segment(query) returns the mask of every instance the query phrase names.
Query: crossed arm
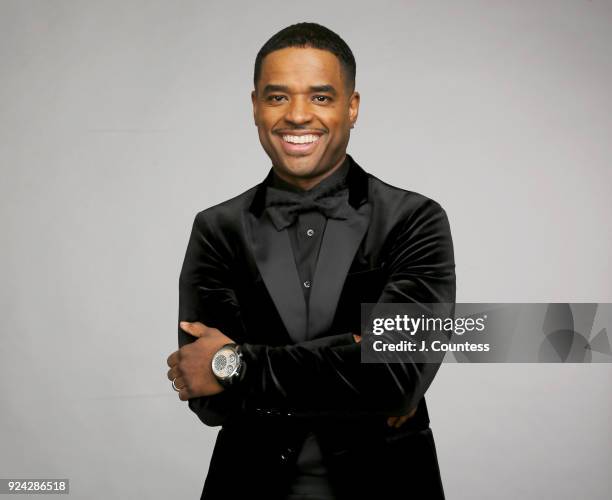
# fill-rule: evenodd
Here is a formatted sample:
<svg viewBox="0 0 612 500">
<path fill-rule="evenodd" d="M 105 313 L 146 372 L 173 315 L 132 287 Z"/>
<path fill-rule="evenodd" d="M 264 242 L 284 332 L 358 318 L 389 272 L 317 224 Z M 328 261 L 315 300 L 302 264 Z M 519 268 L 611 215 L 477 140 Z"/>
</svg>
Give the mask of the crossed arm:
<svg viewBox="0 0 612 500">
<path fill-rule="evenodd" d="M 367 364 L 361 362 L 361 344 L 356 342 L 352 331 L 289 345 L 276 347 L 246 342 L 241 343 L 247 370 L 245 378 L 237 386 L 214 395 L 189 399 L 189 406 L 207 425 L 219 425 L 229 414 L 261 408 L 299 415 L 355 415 L 360 414 L 405 415 L 414 408 L 429 386 L 439 366 L 435 364 L 420 364 L 415 362 Z M 410 210 L 394 232 L 387 259 L 388 279 L 377 302 L 455 303 L 455 281 L 453 247 L 448 220 L 444 211 L 435 201 L 425 199 L 422 203 Z M 195 286 L 200 300 L 213 297 L 231 308 L 233 313 L 227 326 L 227 336 L 244 329 L 240 316 L 240 309 L 234 291 L 227 287 L 228 263 L 222 256 L 213 234 L 199 213 L 194 223 L 181 275 L 180 314 L 191 309 Z M 187 333 L 179 329 L 179 346 L 192 341 Z"/>
</svg>

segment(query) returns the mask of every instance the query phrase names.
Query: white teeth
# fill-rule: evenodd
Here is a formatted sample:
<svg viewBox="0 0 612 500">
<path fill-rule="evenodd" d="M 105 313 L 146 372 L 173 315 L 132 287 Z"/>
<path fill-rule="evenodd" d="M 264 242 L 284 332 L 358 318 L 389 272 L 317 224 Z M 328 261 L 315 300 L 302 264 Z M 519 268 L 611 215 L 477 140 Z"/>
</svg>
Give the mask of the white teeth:
<svg viewBox="0 0 612 500">
<path fill-rule="evenodd" d="M 297 144 L 311 143 L 317 141 L 320 137 L 317 135 L 303 135 L 301 136 L 287 135 L 282 136 L 284 141 Z"/>
</svg>

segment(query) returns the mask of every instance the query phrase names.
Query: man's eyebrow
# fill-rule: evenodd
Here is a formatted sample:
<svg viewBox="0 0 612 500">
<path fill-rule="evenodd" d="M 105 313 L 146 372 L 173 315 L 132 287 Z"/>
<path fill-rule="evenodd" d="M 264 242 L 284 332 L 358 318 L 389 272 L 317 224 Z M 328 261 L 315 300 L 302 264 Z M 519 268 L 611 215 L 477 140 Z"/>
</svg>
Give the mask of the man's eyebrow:
<svg viewBox="0 0 612 500">
<path fill-rule="evenodd" d="M 267 94 L 271 92 L 283 92 L 290 93 L 289 87 L 284 85 L 272 84 L 267 84 L 263 89 L 263 95 Z M 336 89 L 330 84 L 320 85 L 310 86 L 309 89 L 312 92 L 316 92 L 329 93 L 335 96 L 337 93 Z"/>
<path fill-rule="evenodd" d="M 337 95 L 337 91 L 336 90 L 333 86 L 329 84 L 324 84 L 326 85 L 310 86 L 310 90 L 313 92 L 316 92 L 329 93 L 333 95 Z"/>
</svg>

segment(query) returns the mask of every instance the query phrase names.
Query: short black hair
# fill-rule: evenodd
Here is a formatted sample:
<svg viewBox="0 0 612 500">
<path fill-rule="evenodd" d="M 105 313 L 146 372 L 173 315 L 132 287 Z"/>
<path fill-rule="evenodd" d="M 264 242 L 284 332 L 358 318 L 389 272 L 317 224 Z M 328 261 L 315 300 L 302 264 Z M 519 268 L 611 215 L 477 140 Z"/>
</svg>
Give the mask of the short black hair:
<svg viewBox="0 0 612 500">
<path fill-rule="evenodd" d="M 352 93 L 355 87 L 356 63 L 352 51 L 343 39 L 333 31 L 319 24 L 310 22 L 301 22 L 287 27 L 273 35 L 260 49 L 256 57 L 254 71 L 254 86 L 256 90 L 260 76 L 263 59 L 272 52 L 288 47 L 311 48 L 326 50 L 334 54 L 339 60 L 345 76 L 346 87 Z"/>
</svg>

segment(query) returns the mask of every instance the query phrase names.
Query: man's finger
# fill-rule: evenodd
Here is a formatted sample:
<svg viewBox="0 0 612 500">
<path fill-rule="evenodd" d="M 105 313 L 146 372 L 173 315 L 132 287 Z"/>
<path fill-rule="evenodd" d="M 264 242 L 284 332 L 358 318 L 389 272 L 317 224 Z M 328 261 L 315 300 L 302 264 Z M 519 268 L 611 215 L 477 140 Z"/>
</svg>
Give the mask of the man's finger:
<svg viewBox="0 0 612 500">
<path fill-rule="evenodd" d="M 174 351 L 167 359 L 167 365 L 172 368 L 174 366 L 178 363 L 178 351 Z"/>
<path fill-rule="evenodd" d="M 172 380 L 179 376 L 180 374 L 176 365 L 174 367 L 167 371 L 167 378 L 170 380 Z"/>
<path fill-rule="evenodd" d="M 182 401 L 188 401 L 190 398 L 189 393 L 186 387 L 185 388 L 181 388 L 181 389 L 178 393 L 179 399 Z"/>
<path fill-rule="evenodd" d="M 187 387 L 182 377 L 173 377 L 174 384 L 175 386 L 179 391 L 176 392 L 180 392 L 182 390 L 187 390 Z"/>
<path fill-rule="evenodd" d="M 401 427 L 404 423 L 415 415 L 417 407 L 413 408 L 408 414 L 397 417 L 397 421 L 395 423 L 395 428 L 397 428 Z"/>
<path fill-rule="evenodd" d="M 179 324 L 180 328 L 187 333 L 195 337 L 200 337 L 204 334 L 206 330 L 206 326 L 200 322 L 191 322 L 181 321 Z"/>
<path fill-rule="evenodd" d="M 403 415 L 405 416 L 398 417 L 397 421 L 395 423 L 394 427 L 397 428 L 401 427 L 410 417 L 407 416 L 409 415 Z"/>
<path fill-rule="evenodd" d="M 408 414 L 400 416 L 393 416 L 389 417 L 386 424 L 390 427 L 398 428 L 415 415 L 417 408 L 413 408 Z"/>
</svg>

